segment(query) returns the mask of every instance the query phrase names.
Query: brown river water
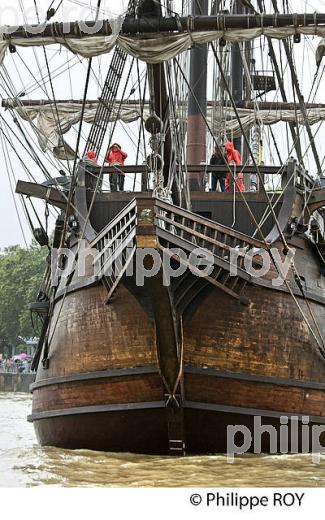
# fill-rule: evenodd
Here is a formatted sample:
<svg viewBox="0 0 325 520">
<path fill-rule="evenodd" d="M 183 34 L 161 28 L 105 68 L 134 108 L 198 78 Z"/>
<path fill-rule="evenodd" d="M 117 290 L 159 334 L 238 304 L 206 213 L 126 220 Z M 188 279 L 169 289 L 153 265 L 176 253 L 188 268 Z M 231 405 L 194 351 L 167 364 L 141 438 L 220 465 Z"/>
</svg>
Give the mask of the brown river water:
<svg viewBox="0 0 325 520">
<path fill-rule="evenodd" d="M 177 458 L 95 452 L 86 450 L 71 451 L 54 448 L 42 448 L 38 446 L 32 425 L 25 421 L 31 407 L 31 396 L 24 394 L 0 394 L 0 487 L 66 486 L 132 487 L 282 487 L 325 487 L 325 459 L 323 455 L 319 464 L 313 464 L 310 455 L 247 455 L 236 458 L 234 464 L 229 464 L 225 456 L 218 455 Z"/>
</svg>

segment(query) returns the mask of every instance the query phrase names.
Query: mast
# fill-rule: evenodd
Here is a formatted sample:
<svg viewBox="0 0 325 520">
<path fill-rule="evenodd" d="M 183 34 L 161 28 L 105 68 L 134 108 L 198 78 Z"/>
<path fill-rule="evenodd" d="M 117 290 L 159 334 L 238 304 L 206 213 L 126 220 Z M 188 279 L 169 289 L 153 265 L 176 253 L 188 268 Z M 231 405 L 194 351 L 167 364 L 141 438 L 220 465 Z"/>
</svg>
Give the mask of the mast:
<svg viewBox="0 0 325 520">
<path fill-rule="evenodd" d="M 163 166 L 162 170 L 164 187 L 166 186 L 168 181 L 172 147 L 171 134 L 169 120 L 169 98 L 166 79 L 165 63 L 153 64 L 155 65 L 148 64 L 148 79 L 150 95 L 149 105 L 153 116 L 157 118 L 156 124 L 159 119 L 164 129 L 164 142 L 158 147 L 163 161 Z M 143 18 L 153 17 L 159 23 L 162 16 L 162 10 L 161 1 L 149 0 L 141 0 L 138 5 L 137 12 L 138 17 L 137 20 L 140 23 Z"/>
<path fill-rule="evenodd" d="M 237 43 L 232 44 L 231 57 L 231 89 L 233 98 L 235 103 L 240 103 L 243 99 L 243 64 L 240 49 L 240 45 L 241 44 Z M 244 9 L 242 5 L 241 0 L 234 0 L 233 11 L 234 15 L 240 15 L 244 14 Z M 238 137 L 233 139 L 234 147 L 242 154 L 242 137 Z"/>
<path fill-rule="evenodd" d="M 190 57 L 190 82 L 191 90 L 189 93 L 188 118 L 187 145 L 187 160 L 188 164 L 199 164 L 206 160 L 206 126 L 203 114 L 206 116 L 207 110 L 207 66 L 208 46 L 206 44 L 194 46 L 191 50 Z M 189 186 L 191 191 L 199 191 L 203 190 L 203 178 L 202 173 L 198 172 L 189 173 Z M 209 0 L 197 0 L 192 3 L 192 15 L 208 15 Z"/>
</svg>

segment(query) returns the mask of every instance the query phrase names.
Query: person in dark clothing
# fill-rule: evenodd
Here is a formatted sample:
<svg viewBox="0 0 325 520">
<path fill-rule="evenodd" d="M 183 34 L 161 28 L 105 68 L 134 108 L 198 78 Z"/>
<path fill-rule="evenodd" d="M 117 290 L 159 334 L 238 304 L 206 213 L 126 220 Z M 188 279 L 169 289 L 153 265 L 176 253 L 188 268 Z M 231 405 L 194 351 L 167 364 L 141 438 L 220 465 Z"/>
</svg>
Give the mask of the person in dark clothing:
<svg viewBox="0 0 325 520">
<path fill-rule="evenodd" d="M 216 191 L 218 182 L 219 180 L 220 188 L 221 192 L 225 192 L 225 188 L 226 168 L 227 162 L 225 157 L 223 153 L 222 152 L 222 148 L 220 147 L 216 147 L 212 156 L 210 160 L 210 165 L 225 165 L 225 171 L 223 172 L 212 172 L 212 186 L 211 191 Z"/>
</svg>

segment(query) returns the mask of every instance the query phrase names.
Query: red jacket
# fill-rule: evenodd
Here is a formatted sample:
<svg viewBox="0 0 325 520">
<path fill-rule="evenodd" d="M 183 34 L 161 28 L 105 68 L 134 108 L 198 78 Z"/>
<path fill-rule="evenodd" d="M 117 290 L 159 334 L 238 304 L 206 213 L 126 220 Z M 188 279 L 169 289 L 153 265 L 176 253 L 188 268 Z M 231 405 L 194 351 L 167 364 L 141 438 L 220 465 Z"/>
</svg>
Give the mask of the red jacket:
<svg viewBox="0 0 325 520">
<path fill-rule="evenodd" d="M 90 150 L 91 151 L 87 151 L 86 155 L 85 153 L 85 158 L 89 160 L 90 161 L 95 162 L 97 165 L 97 158 L 95 152 Z"/>
<path fill-rule="evenodd" d="M 240 165 L 242 162 L 241 155 L 239 151 L 234 148 L 234 144 L 231 142 L 229 141 L 224 144 L 227 154 L 227 160 L 228 164 L 232 161 L 234 161 L 236 165 Z"/>
<path fill-rule="evenodd" d="M 126 153 L 119 149 L 115 149 L 109 151 L 106 157 L 106 162 L 110 163 L 109 164 L 109 165 L 113 165 L 114 163 L 118 163 L 120 166 L 124 165 L 125 160 L 128 156 Z"/>
<path fill-rule="evenodd" d="M 227 161 L 229 165 L 233 161 L 237 166 L 242 164 L 242 161 L 240 152 L 234 148 L 234 144 L 229 141 L 224 144 L 227 154 Z M 241 192 L 245 191 L 245 185 L 243 179 L 243 172 L 238 172 L 236 180 L 236 191 L 241 191 Z M 230 190 L 230 172 L 228 171 L 226 176 L 225 183 L 225 190 L 228 191 Z"/>
</svg>

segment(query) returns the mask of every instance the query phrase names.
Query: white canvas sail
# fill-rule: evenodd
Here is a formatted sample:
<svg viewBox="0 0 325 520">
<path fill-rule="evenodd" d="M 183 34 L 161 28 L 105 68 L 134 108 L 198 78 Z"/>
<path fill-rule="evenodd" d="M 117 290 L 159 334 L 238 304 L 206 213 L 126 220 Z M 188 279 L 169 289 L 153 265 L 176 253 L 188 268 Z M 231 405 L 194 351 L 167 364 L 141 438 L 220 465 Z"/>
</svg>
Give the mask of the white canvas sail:
<svg viewBox="0 0 325 520">
<path fill-rule="evenodd" d="M 36 132 L 41 149 L 45 152 L 49 150 L 53 151 L 58 158 L 66 159 L 66 155 L 61 153 L 62 143 L 62 135 L 66 134 L 71 129 L 73 125 L 79 123 L 83 113 L 83 119 L 86 123 L 93 123 L 96 119 L 96 115 L 98 103 L 86 103 L 84 110 L 84 114 L 81 104 L 71 103 L 58 103 L 54 109 L 54 105 L 34 106 L 25 107 L 21 106 L 15 108 L 19 115 L 25 120 L 30 122 Z M 109 118 L 110 123 L 120 119 L 124 123 L 130 123 L 135 121 L 141 117 L 142 110 L 138 103 L 133 103 L 121 104 L 117 102 L 113 108 Z M 143 110 L 144 118 L 148 117 L 149 112 L 148 108 Z"/>
<path fill-rule="evenodd" d="M 25 121 L 30 122 L 37 134 L 39 143 L 43 151 L 52 150 L 58 158 L 66 159 L 66 155 L 61 153 L 62 143 L 62 136 L 68 132 L 75 124 L 79 123 L 82 115 L 82 105 L 77 102 L 57 103 L 55 110 L 53 104 L 34 106 L 12 106 Z M 280 122 L 305 124 L 305 119 L 300 110 L 267 110 L 237 109 L 243 129 L 247 134 L 255 125 L 257 120 L 264 125 L 272 125 Z M 145 121 L 150 112 L 148 103 L 141 107 L 138 102 L 121 103 L 117 101 L 109 117 L 109 122 L 120 121 L 127 124 L 134 122 L 142 117 Z M 228 134 L 237 137 L 242 136 L 242 129 L 233 109 L 227 108 L 225 112 L 225 129 Z M 325 108 L 313 108 L 307 110 L 307 122 L 312 125 L 325 120 Z M 83 120 L 88 123 L 95 123 L 98 102 L 92 102 L 85 105 Z M 209 106 L 207 116 L 209 124 L 213 122 L 213 108 Z"/>
<path fill-rule="evenodd" d="M 292 27 L 274 28 L 270 27 L 249 29 L 234 29 L 199 32 L 189 32 L 166 34 L 150 34 L 143 36 L 127 36 L 116 34 L 109 36 L 87 36 L 82 38 L 42 37 L 3 39 L 0 43 L 0 65 L 2 64 L 10 44 L 20 47 L 46 46 L 60 44 L 72 52 L 86 58 L 102 55 L 110 52 L 116 44 L 131 55 L 149 64 L 154 64 L 169 60 L 175 57 L 190 48 L 195 44 L 201 44 L 213 42 L 221 38 L 228 42 L 240 42 L 253 40 L 263 35 L 270 38 L 282 39 L 293 36 L 297 33 L 303 35 L 325 37 L 325 26 L 302 26 L 296 28 Z M 0 29 L 0 34 L 6 31 Z"/>
</svg>

